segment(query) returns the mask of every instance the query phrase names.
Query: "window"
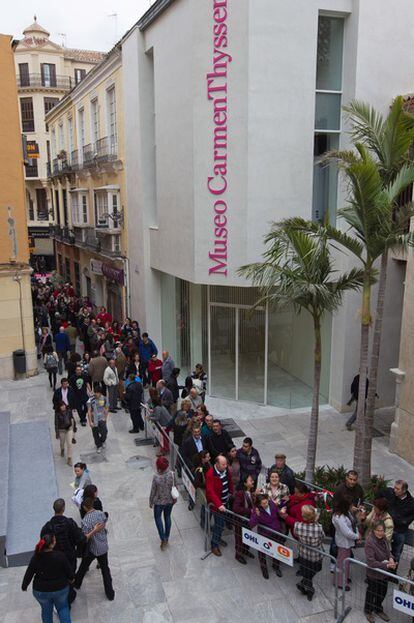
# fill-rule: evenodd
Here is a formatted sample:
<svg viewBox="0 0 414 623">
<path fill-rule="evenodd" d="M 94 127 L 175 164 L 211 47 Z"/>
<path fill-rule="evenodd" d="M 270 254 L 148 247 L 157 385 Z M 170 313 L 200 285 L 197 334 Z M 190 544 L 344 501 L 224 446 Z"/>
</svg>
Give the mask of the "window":
<svg viewBox="0 0 414 623">
<path fill-rule="evenodd" d="M 67 193 L 66 189 L 62 189 L 63 208 L 64 220 L 64 226 L 66 226 L 67 227 L 69 223 L 68 220 L 68 214 L 67 197 Z"/>
<path fill-rule="evenodd" d="M 55 128 L 52 128 L 51 135 L 51 152 L 52 158 L 55 158 L 57 154 L 56 134 Z"/>
<path fill-rule="evenodd" d="M 78 84 L 86 75 L 86 71 L 85 69 L 81 69 L 75 68 L 74 73 L 75 80 L 75 84 Z"/>
<path fill-rule="evenodd" d="M 63 150 L 64 150 L 65 145 L 64 136 L 63 122 L 61 122 L 58 127 L 59 137 L 59 152 Z"/>
<path fill-rule="evenodd" d="M 71 276 L 70 263 L 70 259 L 66 257 L 65 260 L 65 278 L 67 281 L 71 281 Z"/>
<path fill-rule="evenodd" d="M 95 192 L 95 221 L 96 227 L 108 227 L 108 194 L 104 191 L 99 192 Z"/>
<path fill-rule="evenodd" d="M 81 288 L 80 271 L 80 267 L 79 262 L 74 261 L 74 270 L 75 280 L 74 282 L 76 294 L 79 298 L 81 295 Z"/>
<path fill-rule="evenodd" d="M 27 63 L 19 63 L 19 81 L 20 79 L 19 86 L 21 87 L 30 86 L 29 64 Z"/>
<path fill-rule="evenodd" d="M 82 215 L 83 223 L 86 224 L 88 223 L 88 212 L 87 197 L 84 193 L 81 197 L 82 205 Z"/>
<path fill-rule="evenodd" d="M 314 147 L 313 210 L 312 217 L 314 221 L 323 222 L 328 218 L 331 224 L 335 224 L 336 216 L 337 192 L 337 165 L 325 161 L 324 157 L 327 152 L 339 148 L 339 142 L 341 127 L 342 77 L 343 51 L 343 39 L 344 19 L 320 15 L 318 23 L 318 31 L 316 81 L 315 124 Z"/>
<path fill-rule="evenodd" d="M 25 174 L 26 178 L 37 178 L 38 176 L 38 166 L 37 161 L 36 159 L 32 159 L 31 161 L 30 159 L 30 164 L 25 165 Z"/>
<path fill-rule="evenodd" d="M 34 215 L 34 204 L 31 196 L 29 192 L 27 190 L 26 192 L 28 209 L 28 219 L 29 221 L 33 221 L 35 220 Z"/>
<path fill-rule="evenodd" d="M 72 117 L 68 117 L 68 134 L 69 150 L 69 154 L 71 154 L 74 149 L 74 145 L 73 126 L 73 121 Z"/>
<path fill-rule="evenodd" d="M 20 98 L 20 102 L 22 125 L 22 132 L 35 132 L 34 116 L 33 105 L 33 101 L 31 97 L 26 97 L 24 98 Z"/>
<path fill-rule="evenodd" d="M 47 87 L 56 87 L 56 67 L 54 64 L 42 63 L 41 66 L 41 78 L 42 86 Z"/>
<path fill-rule="evenodd" d="M 112 229 L 116 229 L 120 227 L 119 220 L 119 189 L 115 187 L 107 187 L 95 191 L 95 223 L 96 227 L 99 227 Z"/>
<path fill-rule="evenodd" d="M 117 131 L 116 108 L 116 98 L 115 87 L 113 87 L 107 91 L 108 118 L 108 132 L 110 140 L 111 153 L 116 153 L 117 137 Z"/>
<path fill-rule="evenodd" d="M 94 99 L 91 103 L 91 107 L 92 141 L 95 146 L 99 139 L 99 113 L 98 100 Z"/>
<path fill-rule="evenodd" d="M 85 126 L 84 113 L 84 109 L 82 109 L 78 111 L 78 120 L 79 142 L 79 149 L 80 157 L 82 157 L 83 152 L 83 148 L 85 144 Z"/>
<path fill-rule="evenodd" d="M 44 100 L 44 111 L 45 115 L 56 106 L 59 102 L 59 98 L 45 97 Z M 46 125 L 46 131 L 49 131 L 47 122 Z"/>
<path fill-rule="evenodd" d="M 55 198 L 56 216 L 58 225 L 60 225 L 61 224 L 60 211 L 59 190 L 58 189 L 55 189 Z"/>
<path fill-rule="evenodd" d="M 74 225 L 83 225 L 88 224 L 88 209 L 87 194 L 83 192 L 84 193 L 78 193 L 75 188 L 71 193 L 72 218 Z"/>
<path fill-rule="evenodd" d="M 37 218 L 37 220 L 42 221 L 47 221 L 49 220 L 47 200 L 46 189 L 41 188 L 41 189 L 37 188 L 36 191 Z"/>
</svg>

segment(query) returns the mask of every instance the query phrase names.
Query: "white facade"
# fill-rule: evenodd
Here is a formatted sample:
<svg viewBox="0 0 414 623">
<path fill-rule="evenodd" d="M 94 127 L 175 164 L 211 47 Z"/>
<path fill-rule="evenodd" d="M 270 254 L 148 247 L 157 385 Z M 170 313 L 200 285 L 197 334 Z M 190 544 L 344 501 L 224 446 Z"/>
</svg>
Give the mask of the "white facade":
<svg viewBox="0 0 414 623">
<path fill-rule="evenodd" d="M 166 287 L 168 275 L 193 284 L 232 287 L 249 286 L 236 272 L 241 265 L 259 260 L 263 251 L 263 237 L 272 221 L 295 215 L 312 218 L 318 19 L 321 14 L 344 19 L 342 80 L 338 91 L 343 105 L 355 98 L 365 100 L 385 113 L 395 95 L 410 91 L 414 62 L 410 53 L 414 39 L 414 8 L 410 0 L 401 0 L 397 12 L 388 0 L 217 0 L 158 0 L 122 41 L 124 84 L 127 179 L 127 200 L 130 207 L 129 242 L 132 313 L 160 344 L 165 342 L 165 322 L 162 318 L 161 283 Z M 329 358 L 329 342 L 331 337 L 331 375 L 328 401 L 341 408 L 347 401 L 350 382 L 358 367 L 359 335 L 359 295 L 349 296 L 327 331 L 325 359 Z M 384 329 L 384 341 L 380 387 L 381 400 L 392 403 L 393 382 L 385 371 L 397 364 L 403 275 L 398 265 L 392 267 L 388 297 L 389 309 Z M 308 341 L 305 358 L 311 364 L 311 337 L 306 322 L 291 330 L 295 336 L 290 347 L 300 360 L 304 339 Z M 198 290 L 190 288 L 190 306 L 196 305 Z M 348 143 L 345 132 L 338 132 L 342 148 Z M 226 163 L 225 168 L 214 171 L 214 166 Z M 343 193 L 339 190 L 338 206 L 343 202 Z"/>
</svg>

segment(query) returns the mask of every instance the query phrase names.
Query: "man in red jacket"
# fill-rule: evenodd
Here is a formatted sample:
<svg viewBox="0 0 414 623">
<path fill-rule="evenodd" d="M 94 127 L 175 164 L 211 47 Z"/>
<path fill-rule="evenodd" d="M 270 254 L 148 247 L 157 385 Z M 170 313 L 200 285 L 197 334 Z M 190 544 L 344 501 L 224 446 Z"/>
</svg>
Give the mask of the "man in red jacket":
<svg viewBox="0 0 414 623">
<path fill-rule="evenodd" d="M 207 471 L 205 477 L 206 497 L 211 510 L 214 514 L 214 524 L 212 532 L 211 545 L 211 550 L 214 555 L 218 556 L 222 556 L 219 546 L 220 544 L 225 546 L 226 544 L 221 538 L 225 523 L 225 513 L 227 504 L 230 496 L 234 491 L 232 479 L 229 471 L 226 458 L 222 455 L 218 455 L 213 466 Z"/>
</svg>

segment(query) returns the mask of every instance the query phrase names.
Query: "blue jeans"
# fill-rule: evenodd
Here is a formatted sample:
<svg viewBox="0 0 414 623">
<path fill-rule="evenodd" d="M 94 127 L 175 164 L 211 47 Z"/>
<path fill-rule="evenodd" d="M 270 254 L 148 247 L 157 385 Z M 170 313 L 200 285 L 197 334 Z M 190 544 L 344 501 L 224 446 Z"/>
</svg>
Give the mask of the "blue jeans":
<svg viewBox="0 0 414 623">
<path fill-rule="evenodd" d="M 222 534 L 225 524 L 225 513 L 215 512 L 214 515 L 214 523 L 212 531 L 211 548 L 215 548 L 219 547 L 220 542 Z"/>
<path fill-rule="evenodd" d="M 42 619 L 42 623 L 53 623 L 53 606 L 55 606 L 59 616 L 60 623 L 71 623 L 70 611 L 68 602 L 69 586 L 68 586 L 58 591 L 48 592 L 33 590 L 33 594 L 35 598 L 39 603 L 41 607 Z"/>
<path fill-rule="evenodd" d="M 154 505 L 154 518 L 155 522 L 159 535 L 161 542 L 169 539 L 171 528 L 171 516 L 173 504 L 167 504 L 165 505 Z M 163 524 L 162 515 L 164 516 L 164 522 Z"/>
<path fill-rule="evenodd" d="M 405 533 L 394 532 L 392 540 L 391 549 L 392 554 L 398 564 L 405 544 Z"/>
</svg>

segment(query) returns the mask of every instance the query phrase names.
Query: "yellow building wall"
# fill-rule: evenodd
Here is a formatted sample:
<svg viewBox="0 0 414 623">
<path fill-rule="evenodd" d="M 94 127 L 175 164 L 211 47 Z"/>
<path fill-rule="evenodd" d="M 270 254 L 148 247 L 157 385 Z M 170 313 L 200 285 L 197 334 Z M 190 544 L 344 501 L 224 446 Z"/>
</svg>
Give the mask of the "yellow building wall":
<svg viewBox="0 0 414 623">
<path fill-rule="evenodd" d="M 36 352 L 34 338 L 30 277 L 28 239 L 25 210 L 25 192 L 23 170 L 21 134 L 20 130 L 14 60 L 10 35 L 0 35 L 0 91 L 2 95 L 2 104 L 0 108 L 0 378 L 13 378 L 12 352 L 25 344 L 27 355 L 27 365 L 29 373 L 37 371 Z M 10 218 L 14 220 L 15 245 L 11 234 Z M 20 311 L 20 295 L 19 280 L 21 285 L 21 303 L 22 315 Z M 23 315 L 24 340 L 21 327 Z"/>
</svg>

